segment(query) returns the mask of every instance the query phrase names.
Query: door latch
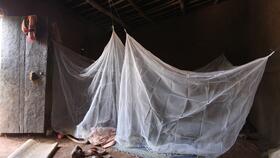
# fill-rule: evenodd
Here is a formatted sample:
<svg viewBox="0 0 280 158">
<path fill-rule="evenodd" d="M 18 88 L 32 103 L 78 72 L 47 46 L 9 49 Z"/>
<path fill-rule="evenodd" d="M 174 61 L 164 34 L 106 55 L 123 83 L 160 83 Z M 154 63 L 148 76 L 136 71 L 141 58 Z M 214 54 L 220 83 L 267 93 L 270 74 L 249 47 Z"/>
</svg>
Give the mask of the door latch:
<svg viewBox="0 0 280 158">
<path fill-rule="evenodd" d="M 29 78 L 31 81 L 35 81 L 40 79 L 40 75 L 38 75 L 38 74 L 34 72 L 30 72 L 29 77 Z"/>
</svg>

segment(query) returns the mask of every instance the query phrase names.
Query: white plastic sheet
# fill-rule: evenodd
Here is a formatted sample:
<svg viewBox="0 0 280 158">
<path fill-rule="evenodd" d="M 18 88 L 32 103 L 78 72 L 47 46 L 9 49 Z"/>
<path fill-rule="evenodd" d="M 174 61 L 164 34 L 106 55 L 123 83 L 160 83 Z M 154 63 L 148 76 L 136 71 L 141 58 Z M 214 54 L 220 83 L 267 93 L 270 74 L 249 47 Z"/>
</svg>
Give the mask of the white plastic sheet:
<svg viewBox="0 0 280 158">
<path fill-rule="evenodd" d="M 229 149 L 234 143 L 244 123 L 252 105 L 256 91 L 264 71 L 268 57 L 261 58 L 241 66 L 234 67 L 222 56 L 195 72 L 179 70 L 163 62 L 148 51 L 127 34 L 125 48 L 115 33 L 113 32 L 110 40 L 99 59 L 91 65 L 89 61 L 57 43 L 54 42 L 55 66 L 54 66 L 52 122 L 53 128 L 57 131 L 72 134 L 77 137 L 84 138 L 88 137 L 93 127 L 113 127 L 117 129 L 116 140 L 120 145 L 128 147 L 146 147 L 154 151 L 161 153 L 193 154 L 209 157 L 217 157 Z"/>
<path fill-rule="evenodd" d="M 234 143 L 244 123 L 252 105 L 256 91 L 264 71 L 268 57 L 258 59 L 242 66 L 234 67 L 230 66 L 228 62 L 217 62 L 221 65 L 214 68 L 213 63 L 203 68 L 208 71 L 215 70 L 219 70 L 205 73 L 185 71 L 177 69 L 163 62 L 144 48 L 131 37 L 128 34 L 125 46 L 125 56 L 121 79 L 121 85 L 118 117 L 117 140 L 122 146 L 133 147 L 145 146 L 156 152 L 163 153 L 170 153 L 191 154 L 200 155 L 208 157 L 217 157 L 229 149 Z M 220 66 L 226 66 L 223 71 Z"/>
</svg>

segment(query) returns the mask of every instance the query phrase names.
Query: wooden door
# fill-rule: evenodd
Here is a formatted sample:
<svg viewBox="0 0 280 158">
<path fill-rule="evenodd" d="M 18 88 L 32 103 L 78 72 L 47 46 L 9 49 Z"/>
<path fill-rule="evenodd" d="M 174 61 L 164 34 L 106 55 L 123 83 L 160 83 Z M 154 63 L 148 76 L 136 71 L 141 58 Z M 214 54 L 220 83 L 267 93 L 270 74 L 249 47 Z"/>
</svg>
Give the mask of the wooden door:
<svg viewBox="0 0 280 158">
<path fill-rule="evenodd" d="M 24 34 L 22 33 L 21 28 L 22 17 L 2 17 L 0 24 L 0 98 L 0 133 L 44 133 L 45 103 L 46 71 L 47 61 L 47 39 L 46 22 L 45 20 L 39 21 L 40 27 L 46 30 L 38 29 L 41 31 L 40 40 L 32 43 L 28 42 Z"/>
</svg>

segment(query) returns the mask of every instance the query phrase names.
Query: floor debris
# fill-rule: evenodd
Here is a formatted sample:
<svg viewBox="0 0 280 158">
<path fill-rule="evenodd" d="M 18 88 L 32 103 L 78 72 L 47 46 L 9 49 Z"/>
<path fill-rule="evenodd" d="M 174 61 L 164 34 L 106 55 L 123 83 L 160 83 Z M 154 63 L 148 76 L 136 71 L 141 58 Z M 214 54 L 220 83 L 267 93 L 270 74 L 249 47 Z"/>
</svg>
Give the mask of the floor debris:
<svg viewBox="0 0 280 158">
<path fill-rule="evenodd" d="M 88 139 L 90 143 L 96 146 L 102 146 L 103 148 L 107 148 L 112 146 L 115 145 L 116 141 L 115 143 L 116 130 L 115 128 L 107 127 L 99 127 L 97 128 L 93 128 L 91 133 L 89 139 Z"/>
<path fill-rule="evenodd" d="M 10 158 L 47 158 L 51 156 L 57 147 L 58 145 L 57 141 L 56 143 L 44 143 L 38 142 L 32 139 L 28 139 L 27 141 L 18 148 L 11 154 L 7 157 Z"/>
<path fill-rule="evenodd" d="M 106 151 L 104 148 L 96 146 L 93 146 L 89 149 L 85 151 L 83 151 L 83 150 L 80 146 L 76 145 L 73 150 L 71 154 L 72 156 L 72 158 L 83 158 L 87 157 L 94 156 L 98 158 L 112 158 L 112 156 L 107 152 Z"/>
<path fill-rule="evenodd" d="M 91 144 L 86 145 L 86 144 L 78 144 L 70 140 L 65 138 L 61 139 L 57 139 L 55 136 L 51 137 L 39 136 L 7 136 L 3 135 L 0 139 L 0 158 L 6 158 L 14 151 L 26 141 L 31 138 L 39 142 L 51 144 L 55 142 L 59 143 L 58 149 L 53 156 L 53 158 L 71 158 L 71 153 L 74 147 L 78 145 L 82 148 L 83 151 L 87 151 L 91 149 L 93 145 Z M 234 146 L 222 156 L 219 158 L 262 158 L 262 152 L 269 150 L 277 147 L 272 147 L 269 144 L 265 146 L 265 149 L 260 148 L 264 143 L 263 141 L 259 142 L 259 139 L 253 140 L 246 136 L 248 138 L 240 137 L 238 138 Z M 139 151 L 135 151 L 135 149 L 130 149 L 132 150 L 127 152 L 115 149 L 115 145 L 114 147 L 110 147 L 105 150 L 110 154 L 102 156 L 105 158 L 109 155 L 115 158 L 137 158 L 141 157 L 146 158 L 157 158 L 159 157 L 151 152 L 147 152 L 143 154 L 142 151 L 139 155 Z M 93 158 L 96 156 L 92 156 L 88 158 Z"/>
</svg>

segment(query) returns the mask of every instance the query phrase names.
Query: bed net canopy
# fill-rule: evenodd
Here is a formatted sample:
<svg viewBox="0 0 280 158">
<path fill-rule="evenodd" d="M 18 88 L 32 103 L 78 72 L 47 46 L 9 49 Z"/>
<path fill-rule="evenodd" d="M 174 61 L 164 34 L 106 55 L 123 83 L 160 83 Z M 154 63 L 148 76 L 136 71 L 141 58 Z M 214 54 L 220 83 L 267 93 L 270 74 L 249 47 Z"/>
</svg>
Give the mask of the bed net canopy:
<svg viewBox="0 0 280 158">
<path fill-rule="evenodd" d="M 101 127 L 112 127 L 116 129 L 116 140 L 120 145 L 128 147 L 145 147 L 159 153 L 193 154 L 209 157 L 217 157 L 229 149 L 234 143 L 242 127 L 251 108 L 257 88 L 262 77 L 269 55 L 240 66 L 234 66 L 222 55 L 205 66 L 195 71 L 180 70 L 165 63 L 147 50 L 127 33 L 125 47 L 114 31 L 101 56 L 94 62 L 68 49 L 57 42 L 53 41 L 54 59 L 53 91 L 52 126 L 56 131 L 74 135 L 75 137 L 87 139 L 94 128 Z"/>
</svg>

